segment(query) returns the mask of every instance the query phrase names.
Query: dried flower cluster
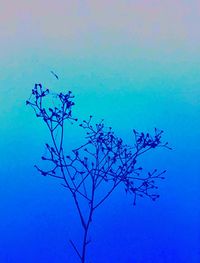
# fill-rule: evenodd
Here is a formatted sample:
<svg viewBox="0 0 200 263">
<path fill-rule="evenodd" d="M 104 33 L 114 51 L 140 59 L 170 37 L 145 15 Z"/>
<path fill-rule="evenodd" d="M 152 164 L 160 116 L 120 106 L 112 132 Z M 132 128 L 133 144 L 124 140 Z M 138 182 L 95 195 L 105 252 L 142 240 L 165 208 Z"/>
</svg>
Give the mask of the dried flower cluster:
<svg viewBox="0 0 200 263">
<path fill-rule="evenodd" d="M 84 120 L 79 126 L 86 131 L 85 143 L 79 147 L 70 151 L 66 154 L 63 149 L 64 127 L 64 121 L 69 120 L 72 122 L 79 121 L 72 117 L 72 107 L 74 106 L 73 97 L 71 91 L 65 94 L 61 93 L 56 95 L 59 102 L 59 107 L 49 108 L 44 107 L 44 97 L 50 94 L 48 89 L 43 89 L 42 84 L 35 84 L 31 98 L 25 103 L 34 109 L 36 116 L 42 118 L 49 130 L 52 140 L 52 145 L 46 144 L 48 156 L 42 156 L 42 160 L 49 162 L 51 165 L 51 169 L 45 170 L 35 166 L 40 173 L 44 176 L 51 176 L 61 180 L 63 186 L 67 188 L 71 193 L 79 215 L 84 232 L 82 246 L 80 251 L 71 239 L 70 241 L 79 258 L 82 263 L 86 263 L 86 248 L 90 241 L 88 238 L 88 232 L 93 216 L 94 212 L 112 193 L 120 183 L 124 185 L 125 192 L 133 195 L 133 203 L 135 206 L 137 197 L 149 197 L 154 201 L 160 196 L 153 190 L 157 190 L 156 181 L 159 179 L 164 179 L 164 173 L 167 171 L 159 172 L 155 170 L 146 174 L 141 167 L 136 166 L 138 157 L 146 152 L 159 147 L 170 148 L 167 143 L 162 143 L 161 138 L 163 132 L 156 129 L 153 136 L 133 130 L 133 145 L 129 146 L 124 143 L 122 139 L 116 136 L 111 127 L 105 127 L 103 121 L 94 125 L 92 115 L 88 120 Z M 88 208 L 88 213 L 83 213 L 83 206 Z M 59 132 L 60 135 L 58 139 L 55 134 Z"/>
</svg>

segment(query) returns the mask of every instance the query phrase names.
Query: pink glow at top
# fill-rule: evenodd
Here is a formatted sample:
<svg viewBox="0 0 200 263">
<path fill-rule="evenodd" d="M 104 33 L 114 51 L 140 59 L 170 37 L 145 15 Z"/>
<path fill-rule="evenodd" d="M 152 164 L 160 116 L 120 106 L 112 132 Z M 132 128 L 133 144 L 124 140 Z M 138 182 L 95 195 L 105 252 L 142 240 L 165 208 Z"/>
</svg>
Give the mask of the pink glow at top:
<svg viewBox="0 0 200 263">
<path fill-rule="evenodd" d="M 15 2 L 9 1 L 5 1 L 1 3 L 0 16 L 0 40 L 7 44 L 13 41 L 28 40 L 43 41 L 48 43 L 54 41 L 62 45 L 66 45 L 67 40 L 73 46 L 77 41 L 90 42 L 95 38 L 113 41 L 125 41 L 138 44 L 143 43 L 175 46 L 180 44 L 188 46 L 191 50 L 200 40 L 200 34 L 197 34 L 200 20 L 200 2 L 197 0 L 191 1 L 169 0 L 165 1 L 151 0 L 126 1 L 118 0 L 91 0 L 87 1 L 69 0 L 59 0 L 55 1 L 47 0 L 38 0 L 32 1 L 20 0 Z"/>
</svg>

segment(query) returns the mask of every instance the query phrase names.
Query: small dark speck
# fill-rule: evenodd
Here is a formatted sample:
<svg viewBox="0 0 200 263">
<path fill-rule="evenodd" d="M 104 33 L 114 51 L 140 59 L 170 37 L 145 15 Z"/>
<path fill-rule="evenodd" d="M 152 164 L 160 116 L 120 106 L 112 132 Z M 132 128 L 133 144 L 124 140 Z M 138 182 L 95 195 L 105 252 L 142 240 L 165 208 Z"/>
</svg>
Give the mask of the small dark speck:
<svg viewBox="0 0 200 263">
<path fill-rule="evenodd" d="M 54 78 L 59 79 L 57 74 L 55 74 L 52 70 L 51 73 L 56 77 Z"/>
</svg>

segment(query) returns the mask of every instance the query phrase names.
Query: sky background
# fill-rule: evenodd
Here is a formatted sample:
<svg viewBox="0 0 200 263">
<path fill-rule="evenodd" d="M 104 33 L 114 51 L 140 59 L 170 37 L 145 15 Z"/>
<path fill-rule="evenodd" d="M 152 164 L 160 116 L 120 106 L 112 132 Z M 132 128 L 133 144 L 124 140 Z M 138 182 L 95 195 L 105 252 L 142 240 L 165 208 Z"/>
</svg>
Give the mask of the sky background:
<svg viewBox="0 0 200 263">
<path fill-rule="evenodd" d="M 200 4 L 198 0 L 183 1 L 173 0 L 130 0 L 88 1 L 50 0 L 18 1 L 0 0 L 0 168 L 0 262 L 5 263 L 44 263 L 76 263 L 75 255 L 68 242 L 71 237 L 78 241 L 80 232 L 75 213 L 66 193 L 58 181 L 39 176 L 32 165 L 40 162 L 40 157 L 44 152 L 44 143 L 48 141 L 47 131 L 42 123 L 25 104 L 35 83 L 41 83 L 55 92 L 72 90 L 75 95 L 75 103 L 74 114 L 81 119 L 87 118 L 91 113 L 97 120 L 104 118 L 107 125 L 112 126 L 116 133 L 131 143 L 132 129 L 152 132 L 155 127 L 165 130 L 164 140 L 168 141 L 174 150 L 170 151 L 162 149 L 146 156 L 141 162 L 147 168 L 167 169 L 167 179 L 159 184 L 160 199 L 155 203 L 147 199 L 139 200 L 137 206 L 133 208 L 131 198 L 127 198 L 123 192 L 118 192 L 100 208 L 91 228 L 92 243 L 90 247 L 89 258 L 94 263 L 109 262 L 124 263 L 200 263 L 200 220 L 199 194 L 200 110 L 200 30 Z M 81 136 L 77 130 L 67 135 L 71 146 Z M 59 81 L 50 73 L 52 69 L 59 77 Z"/>
</svg>

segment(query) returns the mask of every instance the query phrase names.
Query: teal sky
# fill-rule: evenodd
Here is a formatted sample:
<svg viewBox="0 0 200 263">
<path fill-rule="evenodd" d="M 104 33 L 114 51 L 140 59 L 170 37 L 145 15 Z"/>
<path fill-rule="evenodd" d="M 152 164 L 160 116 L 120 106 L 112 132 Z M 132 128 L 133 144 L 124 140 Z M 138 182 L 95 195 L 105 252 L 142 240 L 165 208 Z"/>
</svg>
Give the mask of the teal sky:
<svg viewBox="0 0 200 263">
<path fill-rule="evenodd" d="M 164 169 L 168 170 L 166 182 L 161 182 L 159 192 L 162 198 L 155 204 L 142 199 L 136 208 L 131 207 L 131 200 L 126 198 L 121 192 L 100 211 L 93 230 L 96 239 L 93 250 L 94 263 L 103 262 L 135 263 L 169 263 L 173 262 L 184 263 L 197 263 L 200 259 L 199 193 L 200 111 L 200 33 L 199 29 L 200 19 L 200 1 L 168 0 L 113 1 L 41 0 L 30 1 L 20 0 L 16 2 L 1 0 L 0 5 L 0 141 L 0 195 L 1 199 L 0 210 L 0 263 L 48 262 L 75 262 L 67 256 L 66 243 L 70 231 L 68 227 L 74 215 L 68 210 L 64 191 L 57 182 L 40 177 L 32 166 L 38 162 L 44 150 L 43 144 L 47 141 L 46 131 L 42 124 L 24 104 L 35 83 L 42 83 L 54 92 L 70 90 L 75 94 L 75 103 L 74 113 L 82 120 L 91 114 L 98 120 L 104 118 L 106 124 L 113 127 L 117 134 L 131 143 L 132 129 L 151 132 L 155 127 L 165 130 L 164 137 L 172 147 L 173 151 L 160 150 L 144 159 L 147 167 Z M 76 131 L 67 135 L 71 146 L 80 135 Z M 59 76 L 59 81 L 50 73 L 51 69 Z M 108 208 L 111 214 L 104 216 Z M 95 259 L 95 254 L 100 254 L 99 259 Z M 131 225 L 129 232 L 127 225 Z M 67 217 L 70 213 L 69 223 Z"/>
</svg>

